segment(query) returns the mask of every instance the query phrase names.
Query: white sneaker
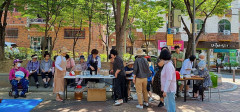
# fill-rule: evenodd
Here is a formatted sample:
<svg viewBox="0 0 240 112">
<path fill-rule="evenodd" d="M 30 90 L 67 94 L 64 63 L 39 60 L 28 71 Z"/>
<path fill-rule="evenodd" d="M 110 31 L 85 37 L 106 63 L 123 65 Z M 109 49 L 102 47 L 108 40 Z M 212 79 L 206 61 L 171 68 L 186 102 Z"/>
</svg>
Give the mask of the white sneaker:
<svg viewBox="0 0 240 112">
<path fill-rule="evenodd" d="M 192 96 L 188 91 L 187 94 L 188 97 L 192 97 Z"/>
<path fill-rule="evenodd" d="M 184 96 L 182 92 L 179 92 L 179 96 L 181 97 L 185 97 Z"/>
<path fill-rule="evenodd" d="M 153 101 L 153 98 L 151 96 L 149 99 L 149 102 Z"/>
<path fill-rule="evenodd" d="M 139 105 L 137 105 L 136 108 L 141 109 L 143 109 L 143 106 Z"/>
<path fill-rule="evenodd" d="M 147 107 L 149 106 L 149 103 L 145 103 L 144 101 L 143 105 Z"/>
<path fill-rule="evenodd" d="M 123 100 L 118 101 L 120 100 L 118 100 L 116 101 L 115 102 L 114 106 L 121 106 L 119 105 L 123 104 Z"/>
</svg>

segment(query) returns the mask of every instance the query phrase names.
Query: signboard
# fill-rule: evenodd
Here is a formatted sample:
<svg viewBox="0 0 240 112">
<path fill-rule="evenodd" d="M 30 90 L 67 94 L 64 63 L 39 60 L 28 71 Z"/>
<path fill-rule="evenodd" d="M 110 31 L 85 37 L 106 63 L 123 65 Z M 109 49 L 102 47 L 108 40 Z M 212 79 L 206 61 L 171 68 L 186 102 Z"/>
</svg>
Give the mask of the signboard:
<svg viewBox="0 0 240 112">
<path fill-rule="evenodd" d="M 173 45 L 171 47 L 172 50 L 174 50 L 174 46 L 178 45 L 179 47 L 180 45 L 180 50 L 184 50 L 184 41 L 173 41 Z M 158 50 L 161 50 L 162 47 L 167 46 L 167 42 L 164 40 L 158 40 Z"/>
<path fill-rule="evenodd" d="M 216 49 L 239 49 L 239 42 L 199 42 L 197 46 L 197 48 L 201 48 Z"/>
<path fill-rule="evenodd" d="M 174 45 L 173 40 L 173 34 L 167 34 L 167 45 L 169 46 L 173 46 Z"/>
<path fill-rule="evenodd" d="M 235 62 L 234 63 L 237 61 L 236 60 L 236 50 L 229 50 L 230 62 L 231 63 Z"/>
</svg>

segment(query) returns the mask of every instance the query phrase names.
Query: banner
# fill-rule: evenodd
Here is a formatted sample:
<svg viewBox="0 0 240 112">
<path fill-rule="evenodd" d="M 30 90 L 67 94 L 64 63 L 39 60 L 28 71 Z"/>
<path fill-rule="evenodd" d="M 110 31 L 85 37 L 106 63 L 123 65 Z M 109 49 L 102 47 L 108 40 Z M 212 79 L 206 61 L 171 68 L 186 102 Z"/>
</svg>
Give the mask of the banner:
<svg viewBox="0 0 240 112">
<path fill-rule="evenodd" d="M 178 45 L 179 47 L 180 45 L 180 50 L 184 50 L 184 41 L 174 41 L 173 44 L 173 46 L 171 46 L 171 49 L 174 50 L 174 46 Z M 164 40 L 158 40 L 158 50 L 161 50 L 162 47 L 167 46 L 167 42 Z"/>
<path fill-rule="evenodd" d="M 229 50 L 230 62 L 231 63 L 235 62 L 234 63 L 237 61 L 236 60 L 236 50 Z"/>
</svg>

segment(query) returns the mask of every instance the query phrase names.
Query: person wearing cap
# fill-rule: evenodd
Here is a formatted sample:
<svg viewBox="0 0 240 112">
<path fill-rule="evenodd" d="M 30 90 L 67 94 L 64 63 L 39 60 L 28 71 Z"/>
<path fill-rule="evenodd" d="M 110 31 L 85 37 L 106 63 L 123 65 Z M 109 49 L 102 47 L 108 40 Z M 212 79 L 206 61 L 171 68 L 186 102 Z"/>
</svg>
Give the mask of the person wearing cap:
<svg viewBox="0 0 240 112">
<path fill-rule="evenodd" d="M 194 85 L 193 84 L 193 88 L 194 96 L 193 96 L 196 100 L 199 96 L 200 95 L 202 97 L 203 97 L 205 96 L 201 93 L 204 93 L 204 89 L 205 89 L 212 86 L 212 83 L 210 75 L 208 70 L 206 66 L 205 55 L 201 53 L 199 56 L 200 60 L 200 62 L 198 64 L 198 75 L 194 76 L 196 77 L 200 77 L 204 78 L 203 86 L 202 84 L 201 86 L 201 81 L 196 81 Z M 198 93 L 199 91 L 199 94 Z"/>
<path fill-rule="evenodd" d="M 149 103 L 148 99 L 147 84 L 147 79 L 148 77 L 151 73 L 149 69 L 149 65 L 147 61 L 144 57 L 145 54 L 142 49 L 138 49 L 136 52 L 137 57 L 134 63 L 134 70 L 133 74 L 134 74 L 133 78 L 133 82 L 135 85 L 138 98 L 138 103 L 139 103 L 136 107 L 136 108 L 143 109 L 143 105 L 148 107 L 149 106 L 148 101 Z M 144 103 L 142 98 L 142 97 L 144 98 Z"/>
<path fill-rule="evenodd" d="M 44 86 L 45 88 L 49 87 L 49 82 L 52 78 L 53 73 L 52 72 L 52 65 L 53 63 L 51 59 L 50 58 L 50 54 L 49 53 L 45 53 L 44 56 L 44 60 L 42 60 L 40 66 L 42 78 L 43 82 L 44 82 Z M 46 78 L 46 74 L 48 74 L 48 78 Z"/>
<path fill-rule="evenodd" d="M 31 56 L 32 60 L 28 62 L 27 66 L 26 70 L 27 69 L 30 74 L 30 76 L 33 76 L 36 84 L 37 89 L 39 86 L 38 77 L 40 65 L 40 62 L 37 60 L 38 56 L 37 55 L 33 55 Z"/>
<path fill-rule="evenodd" d="M 118 52 L 116 50 L 112 49 L 110 52 L 111 58 L 115 59 L 114 60 L 113 65 L 113 73 L 116 79 L 113 81 L 115 81 L 114 86 L 115 91 L 114 89 L 115 93 L 116 91 L 117 102 L 116 100 L 114 106 L 118 106 L 122 104 L 123 104 L 123 100 L 126 100 L 127 95 L 124 93 L 127 93 L 126 89 L 126 85 L 125 80 L 126 80 L 126 76 L 124 68 L 123 61 L 118 55 Z"/>
<path fill-rule="evenodd" d="M 66 49 L 68 48 L 62 47 L 60 51 L 60 53 L 61 55 L 56 58 L 55 65 L 56 69 L 55 67 L 54 82 L 54 87 L 53 92 L 57 94 L 56 97 L 56 101 L 63 101 L 60 95 L 62 95 L 64 91 L 64 77 L 66 74 L 66 70 L 67 62 L 65 57 L 66 55 L 69 51 Z"/>
<path fill-rule="evenodd" d="M 155 73 L 154 69 L 152 65 L 151 58 L 150 56 L 145 56 L 145 57 L 147 60 L 149 64 L 149 68 L 151 72 L 151 76 L 149 76 L 147 80 L 148 80 L 147 85 L 147 89 L 149 96 L 150 96 L 149 101 L 152 101 L 153 100 L 152 95 L 151 89 L 152 85 L 152 80 L 155 75 Z"/>
<path fill-rule="evenodd" d="M 86 70 L 87 70 L 87 63 L 85 62 L 85 58 L 82 54 L 80 57 L 80 60 L 79 64 L 76 65 L 75 69 L 79 71 L 83 71 L 82 72 Z M 77 80 L 75 80 L 78 86 L 79 85 L 80 85 L 83 79 L 77 78 L 75 79 Z"/>
<path fill-rule="evenodd" d="M 125 69 L 126 75 L 126 77 L 132 77 L 133 75 L 133 68 L 134 62 L 131 58 L 126 65 Z M 129 100 L 133 99 L 131 95 L 130 89 L 131 87 L 131 81 L 127 80 L 127 85 L 128 89 L 127 87 L 128 91 L 128 98 Z"/>
<path fill-rule="evenodd" d="M 26 97 L 25 93 L 27 92 L 28 88 L 29 80 L 28 82 L 29 73 L 25 68 L 21 67 L 21 65 L 22 61 L 18 59 L 16 59 L 15 61 L 14 59 L 13 66 L 14 66 L 10 71 L 9 75 L 9 79 L 15 93 L 14 98 L 18 98 L 19 97 L 18 86 L 19 82 L 22 85 L 23 89 L 20 95 L 20 97 L 24 97 L 24 98 Z M 18 77 L 17 74 L 14 73 L 18 73 L 16 72 L 22 72 L 26 75 L 22 78 L 23 77 Z"/>
</svg>

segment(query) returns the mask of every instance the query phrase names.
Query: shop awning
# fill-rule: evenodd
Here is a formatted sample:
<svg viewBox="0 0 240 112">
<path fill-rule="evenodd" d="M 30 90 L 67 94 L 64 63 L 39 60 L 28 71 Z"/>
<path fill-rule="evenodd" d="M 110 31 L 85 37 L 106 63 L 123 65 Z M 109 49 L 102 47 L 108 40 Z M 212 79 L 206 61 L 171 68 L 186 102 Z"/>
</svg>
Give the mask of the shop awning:
<svg viewBox="0 0 240 112">
<path fill-rule="evenodd" d="M 235 49 L 214 49 L 213 52 L 216 53 L 223 53 L 224 52 L 229 53 L 229 50 L 237 50 Z"/>
</svg>

